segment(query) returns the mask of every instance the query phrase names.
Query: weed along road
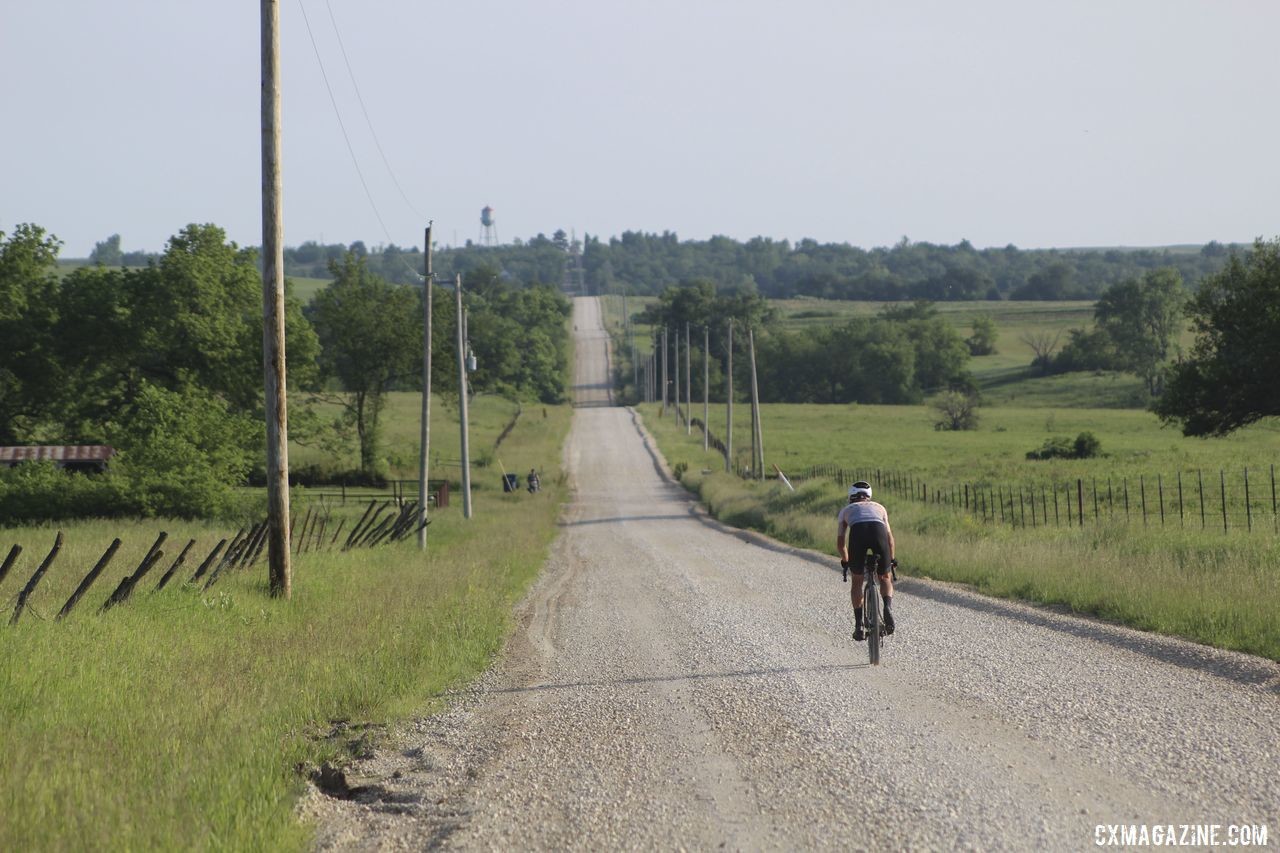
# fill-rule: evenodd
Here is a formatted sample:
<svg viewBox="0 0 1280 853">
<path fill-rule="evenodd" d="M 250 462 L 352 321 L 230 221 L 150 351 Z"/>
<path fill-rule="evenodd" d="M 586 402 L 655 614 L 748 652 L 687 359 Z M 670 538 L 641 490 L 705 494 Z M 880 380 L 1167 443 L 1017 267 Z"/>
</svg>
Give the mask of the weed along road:
<svg viewBox="0 0 1280 853">
<path fill-rule="evenodd" d="M 350 800 L 312 793 L 303 808 L 318 820 L 321 849 L 833 849 L 1081 849 L 1111 842 L 1111 829 L 1218 826 L 1219 839 L 1266 826 L 1271 847 L 1280 843 L 1280 668 L 1269 662 L 976 595 L 948 586 L 903 579 L 894 603 L 899 631 L 885 642 L 883 666 L 868 667 L 865 645 L 852 643 L 848 593 L 834 558 L 796 551 L 710 522 L 670 478 L 631 411 L 609 405 L 606 339 L 595 300 L 575 300 L 578 408 L 566 452 L 575 492 L 546 570 L 518 610 L 516 631 L 496 665 L 440 714 L 413 722 L 394 744 L 347 769 Z M 900 534 L 899 551 L 909 565 L 911 540 Z"/>
</svg>

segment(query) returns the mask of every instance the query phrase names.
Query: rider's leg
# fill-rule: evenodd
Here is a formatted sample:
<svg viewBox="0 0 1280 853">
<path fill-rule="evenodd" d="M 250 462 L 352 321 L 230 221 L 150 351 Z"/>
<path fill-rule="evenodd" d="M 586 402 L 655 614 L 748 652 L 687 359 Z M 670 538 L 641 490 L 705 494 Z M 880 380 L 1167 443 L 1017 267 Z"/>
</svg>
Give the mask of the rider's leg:
<svg viewBox="0 0 1280 853">
<path fill-rule="evenodd" d="M 892 602 L 893 590 L 892 571 L 879 575 L 879 582 L 882 596 L 884 617 L 884 626 L 887 633 L 893 633 L 895 627 L 894 618 L 892 612 Z"/>
<path fill-rule="evenodd" d="M 851 602 L 854 609 L 855 621 L 855 628 L 853 636 L 855 640 L 862 640 L 866 636 L 862 633 L 864 614 L 863 608 L 865 597 L 863 579 L 863 575 L 855 571 L 851 591 Z"/>
</svg>

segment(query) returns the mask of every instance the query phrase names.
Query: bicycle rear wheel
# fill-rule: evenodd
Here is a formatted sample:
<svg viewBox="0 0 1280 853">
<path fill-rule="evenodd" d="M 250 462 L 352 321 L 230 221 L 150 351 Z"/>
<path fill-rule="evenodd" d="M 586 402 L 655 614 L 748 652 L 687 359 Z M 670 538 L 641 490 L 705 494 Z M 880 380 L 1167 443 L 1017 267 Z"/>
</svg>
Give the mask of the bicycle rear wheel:
<svg viewBox="0 0 1280 853">
<path fill-rule="evenodd" d="M 873 570 L 869 575 L 872 579 L 867 585 L 864 604 L 864 608 L 870 665 L 878 665 L 880 660 L 881 621 L 880 600 L 878 585 Z"/>
</svg>

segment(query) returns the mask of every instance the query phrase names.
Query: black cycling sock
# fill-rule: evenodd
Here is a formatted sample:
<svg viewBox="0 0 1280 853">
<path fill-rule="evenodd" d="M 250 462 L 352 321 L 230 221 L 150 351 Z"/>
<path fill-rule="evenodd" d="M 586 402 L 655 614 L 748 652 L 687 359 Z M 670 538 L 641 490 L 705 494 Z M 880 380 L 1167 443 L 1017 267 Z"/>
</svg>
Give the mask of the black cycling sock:
<svg viewBox="0 0 1280 853">
<path fill-rule="evenodd" d="M 883 599 L 884 610 L 887 611 L 890 609 L 892 602 L 892 596 L 885 596 Z"/>
<path fill-rule="evenodd" d="M 855 608 L 855 624 L 860 626 L 863 622 L 863 608 Z"/>
</svg>

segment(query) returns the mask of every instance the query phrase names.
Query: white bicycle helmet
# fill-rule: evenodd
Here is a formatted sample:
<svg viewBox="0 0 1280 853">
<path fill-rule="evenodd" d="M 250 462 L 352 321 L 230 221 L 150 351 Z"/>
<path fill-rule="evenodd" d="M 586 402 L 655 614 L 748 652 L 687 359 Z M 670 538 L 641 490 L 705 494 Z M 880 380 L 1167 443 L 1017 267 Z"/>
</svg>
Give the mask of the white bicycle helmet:
<svg viewBox="0 0 1280 853">
<path fill-rule="evenodd" d="M 849 499 L 852 500 L 856 497 L 860 496 L 864 496 L 869 499 L 872 497 L 872 489 L 869 483 L 862 481 L 857 481 L 849 487 L 848 494 Z"/>
</svg>

